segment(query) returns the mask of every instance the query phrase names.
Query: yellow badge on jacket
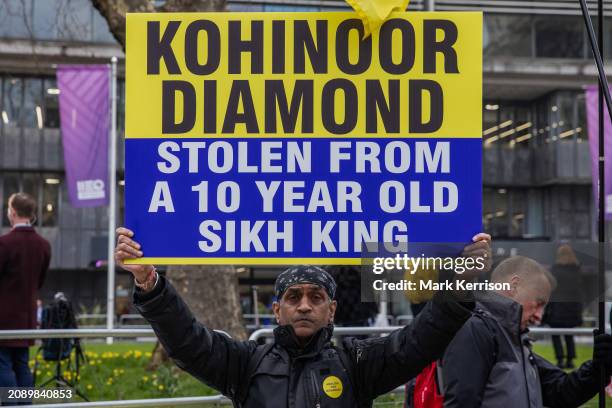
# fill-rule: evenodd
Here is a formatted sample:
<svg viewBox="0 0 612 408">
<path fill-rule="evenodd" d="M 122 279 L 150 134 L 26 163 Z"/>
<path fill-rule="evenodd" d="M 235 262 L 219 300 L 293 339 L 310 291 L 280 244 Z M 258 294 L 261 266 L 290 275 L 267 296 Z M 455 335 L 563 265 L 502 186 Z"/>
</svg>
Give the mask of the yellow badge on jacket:
<svg viewBox="0 0 612 408">
<path fill-rule="evenodd" d="M 341 381 L 338 377 L 334 376 L 329 376 L 324 379 L 323 384 L 323 390 L 327 396 L 334 399 L 338 398 L 342 395 L 343 389 L 343 385 Z"/>
</svg>

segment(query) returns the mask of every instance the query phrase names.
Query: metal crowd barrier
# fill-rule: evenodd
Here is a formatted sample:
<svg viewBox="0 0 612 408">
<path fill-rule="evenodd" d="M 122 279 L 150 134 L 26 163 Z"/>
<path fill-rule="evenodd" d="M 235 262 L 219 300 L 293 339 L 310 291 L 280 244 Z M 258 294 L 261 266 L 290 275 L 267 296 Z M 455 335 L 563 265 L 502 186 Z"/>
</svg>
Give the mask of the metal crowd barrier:
<svg viewBox="0 0 612 408">
<path fill-rule="evenodd" d="M 80 329 L 46 330 L 0 330 L 0 340 L 29 339 L 52 338 L 92 338 L 115 337 L 129 338 L 146 337 L 155 337 L 155 332 L 151 329 Z M 334 327 L 334 335 L 343 336 L 360 335 L 387 334 L 395 330 L 403 328 L 405 326 L 389 326 L 385 327 Z M 531 329 L 529 332 L 535 336 L 556 335 L 578 335 L 589 336 L 593 334 L 593 328 L 554 328 L 540 327 Z M 273 328 L 265 328 L 254 331 L 249 338 L 251 340 L 257 340 L 261 338 L 273 337 Z M 230 337 L 228 333 L 220 330 L 214 330 L 225 335 Z"/>
<path fill-rule="evenodd" d="M 77 314 L 76 317 L 77 320 L 82 319 L 94 319 L 101 318 L 106 319 L 106 315 L 105 313 L 97 314 L 89 314 L 86 313 L 82 314 Z"/>
<path fill-rule="evenodd" d="M 273 319 L 276 317 L 272 314 L 261 314 L 257 315 L 253 314 L 243 314 L 243 318 L 246 319 L 254 319 L 257 317 L 260 319 Z"/>
<path fill-rule="evenodd" d="M 152 329 L 64 329 L 60 330 L 50 329 L 42 330 L 0 330 L 0 340 L 31 339 L 54 338 L 97 338 L 112 337 L 127 338 L 152 337 L 156 336 Z M 231 338 L 229 334 L 221 330 L 214 330 L 217 332 L 225 335 Z"/>
<path fill-rule="evenodd" d="M 39 404 L 33 405 L 38 408 L 95 408 L 110 407 L 117 408 L 156 407 L 192 406 L 198 404 L 216 404 L 231 405 L 231 401 L 222 395 L 217 395 L 213 396 L 193 397 L 168 398 L 150 399 L 121 400 L 115 401 L 82 402 L 72 403 Z"/>
<path fill-rule="evenodd" d="M 389 326 L 385 327 L 334 327 L 334 336 L 368 335 L 375 334 L 388 334 L 393 331 L 404 327 L 406 326 Z M 594 333 L 592 328 L 555 328 L 539 327 L 530 329 L 529 333 L 535 336 L 558 335 L 586 335 L 590 336 Z M 250 335 L 249 340 L 254 340 L 256 341 L 261 338 L 266 338 L 273 337 L 273 329 L 269 328 L 257 330 Z"/>
<path fill-rule="evenodd" d="M 133 320 L 139 320 L 143 321 L 145 320 L 143 316 L 139 314 L 124 314 L 119 317 L 119 325 L 125 325 L 126 321 Z"/>
<path fill-rule="evenodd" d="M 155 337 L 155 333 L 150 329 L 65 329 L 63 330 L 0 330 L 0 340 L 52 338 L 92 338 L 115 337 L 131 338 L 140 337 Z M 170 407 L 203 404 L 231 404 L 230 400 L 220 394 L 214 396 L 127 400 L 70 403 L 35 405 L 41 408 L 83 408 L 114 407 L 118 408 L 155 407 L 161 407 L 166 406 Z M 390 326 L 386 327 L 338 327 L 334 328 L 334 335 L 351 335 L 387 334 L 394 330 L 403 328 L 405 326 Z M 589 328 L 572 328 L 568 329 L 548 328 L 534 328 L 529 331 L 535 335 L 562 335 L 566 334 L 577 335 L 592 335 L 593 330 Z M 273 328 L 258 329 L 250 336 L 249 341 L 273 336 Z M 393 393 L 403 392 L 403 387 L 398 387 Z M 218 332 L 229 335 L 225 332 L 216 330 Z"/>
</svg>

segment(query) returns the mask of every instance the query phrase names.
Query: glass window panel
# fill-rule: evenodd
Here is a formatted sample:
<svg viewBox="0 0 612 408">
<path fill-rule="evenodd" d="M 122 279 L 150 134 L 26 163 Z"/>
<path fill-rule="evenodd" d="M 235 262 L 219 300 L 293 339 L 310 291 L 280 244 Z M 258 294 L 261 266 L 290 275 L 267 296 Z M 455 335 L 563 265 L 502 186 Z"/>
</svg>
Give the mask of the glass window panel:
<svg viewBox="0 0 612 408">
<path fill-rule="evenodd" d="M 558 234 L 558 238 L 571 239 L 573 236 L 573 228 L 575 216 L 572 212 L 562 211 L 559 213 Z"/>
<path fill-rule="evenodd" d="M 571 212 L 573 210 L 572 201 L 571 191 L 564 189 L 560 189 L 555 193 L 557 193 L 557 197 L 559 201 L 559 209 L 562 211 L 567 211 Z"/>
<path fill-rule="evenodd" d="M 0 135 L 2 135 L 2 129 L 5 124 L 5 121 L 8 120 L 8 115 L 5 110 L 3 106 L 4 104 L 3 92 L 4 88 L 4 82 L 6 79 L 1 74 L 0 76 Z"/>
<path fill-rule="evenodd" d="M 586 98 L 584 92 L 577 92 L 574 97 L 574 101 L 576 105 L 577 116 L 576 125 L 575 132 L 576 130 L 576 138 L 579 140 L 586 141 L 588 138 L 586 112 Z"/>
<path fill-rule="evenodd" d="M 24 80 L 24 97 L 23 120 L 24 127 L 42 129 L 44 120 L 42 91 L 42 80 L 38 79 L 28 78 Z"/>
<path fill-rule="evenodd" d="M 40 178 L 39 174 L 27 173 L 29 174 L 23 174 L 22 179 L 22 191 L 32 196 L 38 201 L 39 193 L 40 182 Z"/>
<path fill-rule="evenodd" d="M 580 239 L 586 239 L 590 238 L 590 228 L 591 224 L 590 219 L 588 213 L 576 213 L 574 221 L 575 219 L 576 234 L 575 238 Z"/>
<path fill-rule="evenodd" d="M 56 78 L 46 78 L 44 84 L 44 107 L 43 112 L 44 128 L 59 128 L 60 124 L 59 111 L 59 98 Z"/>
<path fill-rule="evenodd" d="M 589 211 L 590 204 L 590 200 L 592 192 L 591 187 L 576 187 L 573 189 L 575 209 L 576 211 L 587 212 Z"/>
<path fill-rule="evenodd" d="M 7 173 L 3 176 L 3 187 L 2 208 L 3 226 L 11 226 L 7 216 L 7 208 L 8 200 L 11 195 L 20 191 L 19 186 L 19 179 L 17 174 Z"/>
<path fill-rule="evenodd" d="M 60 8 L 58 11 L 58 39 L 62 39 L 80 41 L 91 41 L 92 35 L 92 30 L 93 10 L 89 0 L 64 0 L 60 2 Z"/>
<path fill-rule="evenodd" d="M 531 27 L 532 21 L 532 17 L 528 15 L 509 15 L 485 14 L 484 56 L 513 56 L 530 57 L 533 55 L 532 50 L 532 31 Z"/>
<path fill-rule="evenodd" d="M 45 227 L 52 227 L 58 225 L 58 215 L 59 193 L 60 185 L 59 183 L 60 179 L 59 175 L 54 174 L 44 175 L 43 192 L 41 206 L 42 217 L 41 224 Z"/>
<path fill-rule="evenodd" d="M 536 18 L 534 25 L 535 31 L 536 57 L 557 58 L 583 58 L 584 54 L 584 42 L 583 24 L 580 17 L 548 16 Z"/>
<path fill-rule="evenodd" d="M 483 131 L 486 131 L 491 128 L 498 124 L 498 109 L 495 109 L 495 107 L 499 107 L 498 103 L 489 101 L 485 103 L 485 108 L 483 112 Z"/>
<path fill-rule="evenodd" d="M 121 79 L 118 79 L 117 84 L 117 129 L 125 129 L 125 80 Z"/>
<path fill-rule="evenodd" d="M 603 57 L 608 60 L 612 58 L 612 42 L 607 39 L 612 38 L 612 18 L 606 18 L 604 22 L 604 43 Z M 588 59 L 593 60 L 593 55 L 588 37 L 586 30 L 585 30 L 584 39 L 585 47 Z M 592 21 L 594 30 L 596 35 L 598 34 L 598 19 L 594 12 L 591 16 Z"/>
<path fill-rule="evenodd" d="M 234 12 L 259 12 L 263 11 L 263 5 L 255 4 L 243 4 L 229 3 L 227 6 L 228 10 Z"/>
<path fill-rule="evenodd" d="M 116 41 L 113 36 L 109 29 L 108 24 L 104 18 L 101 15 L 98 10 L 94 8 L 93 11 L 93 42 L 111 43 L 115 43 Z"/>
<path fill-rule="evenodd" d="M 556 135 L 561 139 L 570 140 L 575 138 L 576 119 L 575 116 L 575 100 L 577 95 L 572 92 L 558 92 L 557 105 L 553 105 L 553 111 L 556 107 L 558 115 L 551 125 L 556 128 Z"/>
<path fill-rule="evenodd" d="M 533 131 L 537 132 L 536 141 L 538 145 L 544 145 L 549 135 L 549 130 L 545 130 L 549 126 L 550 114 L 550 110 L 548 104 L 546 100 L 542 100 L 536 104 L 536 113 L 535 122 L 536 126 Z"/>
<path fill-rule="evenodd" d="M 64 4 L 67 0 L 34 0 L 34 11 L 33 15 L 34 25 L 34 34 L 35 38 L 43 40 L 56 40 L 58 37 L 58 18 L 60 14 L 64 9 Z"/>
<path fill-rule="evenodd" d="M 505 237 L 509 237 L 508 218 L 508 197 L 507 190 L 503 189 L 498 189 L 495 194 L 494 209 L 492 216 L 492 232 L 494 236 Z"/>
<path fill-rule="evenodd" d="M 2 119 L 4 123 L 4 126 L 13 127 L 19 127 L 21 122 L 21 114 L 23 98 L 22 87 L 22 80 L 18 78 L 5 77 L 3 82 L 4 88 L 2 110 Z"/>
<path fill-rule="evenodd" d="M 524 229 L 526 214 L 526 209 L 527 199 L 525 191 L 513 191 L 511 196 L 512 202 L 512 211 L 510 223 L 510 237 L 522 237 L 524 234 Z"/>
<path fill-rule="evenodd" d="M 32 0 L 2 0 L 0 3 L 0 37 L 13 38 L 32 38 Z"/>
<path fill-rule="evenodd" d="M 283 12 L 287 11 L 294 12 L 314 12 L 319 11 L 319 7 L 305 6 L 294 6 L 284 5 L 264 4 L 264 11 L 269 12 Z"/>
<path fill-rule="evenodd" d="M 123 175 L 118 182 L 117 190 L 118 208 L 118 217 L 117 221 L 118 225 L 125 225 L 125 187 Z"/>
<path fill-rule="evenodd" d="M 494 197 L 493 190 L 486 188 L 488 189 L 483 189 L 483 227 L 485 232 L 490 232 L 491 225 L 493 217 Z"/>
</svg>

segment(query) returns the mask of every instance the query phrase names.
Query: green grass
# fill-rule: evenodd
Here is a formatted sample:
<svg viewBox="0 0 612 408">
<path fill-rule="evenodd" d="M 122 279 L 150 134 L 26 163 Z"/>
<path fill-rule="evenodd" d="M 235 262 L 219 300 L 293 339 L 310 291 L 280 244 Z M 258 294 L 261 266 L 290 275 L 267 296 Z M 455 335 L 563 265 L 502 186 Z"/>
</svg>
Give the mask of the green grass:
<svg viewBox="0 0 612 408">
<path fill-rule="evenodd" d="M 117 343 L 110 345 L 99 343 L 84 344 L 84 350 L 87 360 L 81 367 L 77 387 L 91 401 L 173 397 L 216 395 L 215 391 L 204 385 L 172 364 L 163 365 L 153 372 L 147 369 L 154 343 Z M 40 361 L 36 367 L 37 385 L 52 377 L 55 372 L 55 363 Z M 74 381 L 77 375 L 73 365 L 70 370 L 64 362 L 60 370 L 67 380 Z M 34 369 L 34 350 L 31 354 L 32 359 L 30 363 Z M 81 400 L 77 398 L 74 402 Z"/>
<path fill-rule="evenodd" d="M 198 396 L 214 395 L 218 393 L 204 385 L 172 364 L 164 365 L 151 372 L 147 367 L 154 343 L 116 342 L 112 345 L 101 343 L 84 343 L 84 349 L 88 361 L 81 367 L 78 387 L 91 401 Z M 391 394 L 379 398 L 374 405 L 378 408 L 387 407 L 403 407 L 403 395 Z M 37 367 L 37 385 L 54 375 L 55 363 L 40 361 Z M 552 362 L 556 361 L 551 344 L 546 342 L 539 342 L 534 345 L 535 352 Z M 576 366 L 591 358 L 592 348 L 578 343 Z M 64 363 L 61 370 L 64 376 L 70 380 L 74 380 L 76 376 L 74 369 L 70 370 Z M 589 408 L 597 408 L 596 398 L 583 406 Z M 31 349 L 31 365 L 34 366 L 34 355 L 36 348 Z M 71 402 L 76 402 L 81 399 L 77 398 Z"/>
</svg>

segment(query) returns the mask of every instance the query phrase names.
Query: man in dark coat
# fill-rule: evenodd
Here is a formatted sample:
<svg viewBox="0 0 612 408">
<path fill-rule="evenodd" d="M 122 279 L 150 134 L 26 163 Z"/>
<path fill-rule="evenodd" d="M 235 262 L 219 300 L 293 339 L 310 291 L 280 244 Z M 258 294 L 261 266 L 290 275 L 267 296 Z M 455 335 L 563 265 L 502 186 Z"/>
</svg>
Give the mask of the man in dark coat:
<svg viewBox="0 0 612 408">
<path fill-rule="evenodd" d="M 605 367 L 608 374 L 612 373 L 612 337 L 606 333 L 595 336 L 593 359 L 569 374 L 532 352 L 527 326 L 540 324 L 544 310 L 555 282 L 548 271 L 535 261 L 521 256 L 515 256 L 500 263 L 491 276 L 491 281 L 508 286 L 499 290 L 477 294 L 475 313 L 461 329 L 446 350 L 442 362 L 442 385 L 445 408 L 482 407 L 505 407 L 528 408 L 556 407 L 569 408 L 578 407 L 594 397 L 600 388 L 599 375 L 601 366 Z"/>
<path fill-rule="evenodd" d="M 36 329 L 38 291 L 42 286 L 50 261 L 51 253 L 50 244 L 35 231 L 31 224 L 35 220 L 36 204 L 32 197 L 23 193 L 16 193 L 9 198 L 7 215 L 12 228 L 10 232 L 0 237 L 0 330 L 19 329 Z M 0 387 L 25 387 L 32 386 L 32 376 L 28 366 L 29 354 L 28 347 L 33 344 L 33 340 L 0 340 Z"/>
<path fill-rule="evenodd" d="M 275 291 L 279 301 L 272 306 L 278 325 L 274 332 L 274 344 L 260 345 L 253 341 L 235 341 L 198 323 L 170 283 L 156 272 L 152 265 L 125 265 L 124 260 L 143 257 L 140 245 L 131 239 L 134 233 L 121 227 L 114 257 L 122 267 L 133 273 L 137 289 L 134 295 L 135 305 L 152 326 L 165 349 L 180 367 L 231 399 L 236 407 L 300 408 L 305 407 L 371 407 L 375 398 L 392 390 L 414 376 L 426 365 L 440 356 L 456 332 L 469 317 L 474 303 L 455 292 L 440 292 L 412 324 L 383 337 L 362 340 L 346 339 L 338 347 L 331 344 L 334 316 L 337 305 L 335 299 L 336 283 L 330 275 L 320 268 L 312 266 L 292 267 L 280 274 L 275 282 Z M 490 258 L 489 235 L 479 233 L 465 249 L 464 256 Z"/>
</svg>

